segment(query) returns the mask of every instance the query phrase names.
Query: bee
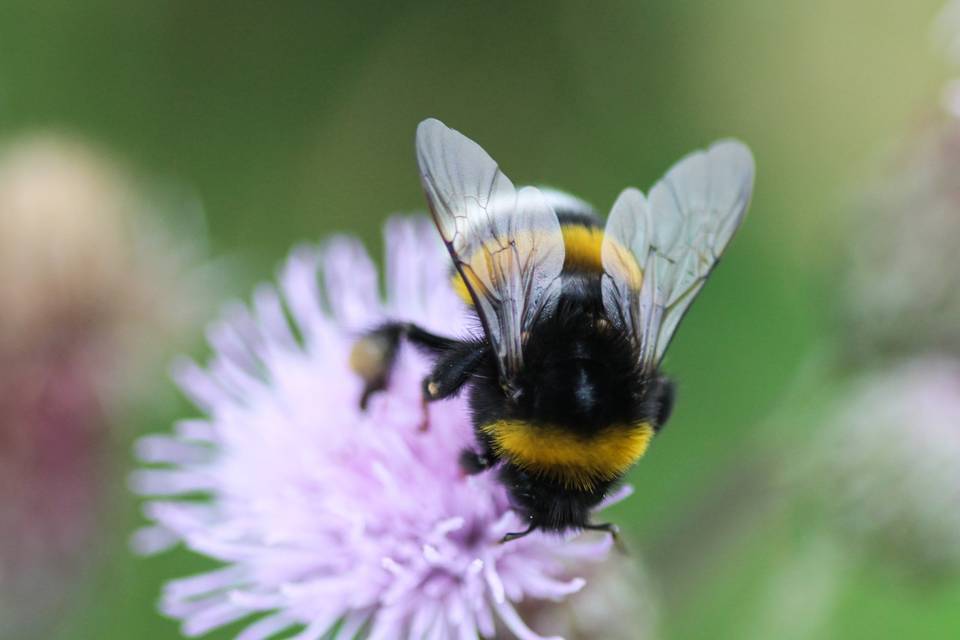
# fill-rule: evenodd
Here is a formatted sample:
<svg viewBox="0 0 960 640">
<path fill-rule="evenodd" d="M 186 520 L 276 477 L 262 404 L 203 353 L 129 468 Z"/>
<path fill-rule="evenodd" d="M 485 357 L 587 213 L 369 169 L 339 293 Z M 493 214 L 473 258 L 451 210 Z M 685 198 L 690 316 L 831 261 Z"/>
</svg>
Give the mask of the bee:
<svg viewBox="0 0 960 640">
<path fill-rule="evenodd" d="M 592 524 L 589 514 L 647 451 L 653 437 L 668 421 L 674 404 L 675 384 L 659 370 L 663 356 L 680 322 L 743 219 L 752 194 L 755 166 L 749 148 L 736 140 L 723 140 L 683 158 L 646 195 L 629 187 L 618 196 L 604 225 L 590 206 L 568 194 L 529 186 L 517 188 L 478 144 L 433 118 L 420 123 L 416 136 L 416 156 L 429 210 L 453 263 L 453 285 L 476 315 L 484 334 L 478 338 L 460 339 L 437 335 L 410 323 L 391 322 L 366 334 L 355 346 L 351 362 L 367 383 L 360 403 L 386 385 L 398 342 L 404 339 L 436 358 L 432 370 L 423 382 L 424 403 L 445 399 L 467 388 L 477 444 L 461 454 L 460 465 L 470 474 L 494 469 L 527 528 L 504 536 L 504 543 L 538 531 L 599 530 L 617 534 L 613 523 Z"/>
</svg>

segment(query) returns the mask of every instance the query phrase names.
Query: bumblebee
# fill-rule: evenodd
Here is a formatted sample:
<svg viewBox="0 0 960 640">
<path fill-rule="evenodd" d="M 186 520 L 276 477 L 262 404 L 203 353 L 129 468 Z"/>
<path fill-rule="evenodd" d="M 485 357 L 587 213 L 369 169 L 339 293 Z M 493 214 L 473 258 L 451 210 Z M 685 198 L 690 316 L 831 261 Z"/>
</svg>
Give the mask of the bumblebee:
<svg viewBox="0 0 960 640">
<path fill-rule="evenodd" d="M 438 401 L 468 389 L 477 446 L 462 452 L 460 464 L 468 474 L 494 470 L 506 488 L 515 509 L 524 517 L 527 529 L 506 535 L 505 542 L 536 531 L 602 530 L 617 535 L 613 523 L 592 524 L 590 514 L 648 448 L 651 440 L 670 418 L 675 396 L 675 384 L 660 372 L 660 363 L 677 327 L 743 219 L 753 191 L 754 161 L 746 145 L 727 139 L 679 160 L 647 195 L 629 187 L 618 196 L 604 225 L 589 205 L 567 194 L 529 186 L 517 188 L 478 144 L 433 118 L 418 125 L 415 154 L 431 215 L 453 261 L 453 286 L 475 313 L 484 333 L 478 338 L 458 339 L 437 335 L 409 323 L 388 323 L 367 334 L 353 349 L 353 365 L 367 382 L 361 403 L 386 385 L 398 342 L 403 339 L 434 356 L 435 364 L 423 383 L 424 402 Z"/>
</svg>

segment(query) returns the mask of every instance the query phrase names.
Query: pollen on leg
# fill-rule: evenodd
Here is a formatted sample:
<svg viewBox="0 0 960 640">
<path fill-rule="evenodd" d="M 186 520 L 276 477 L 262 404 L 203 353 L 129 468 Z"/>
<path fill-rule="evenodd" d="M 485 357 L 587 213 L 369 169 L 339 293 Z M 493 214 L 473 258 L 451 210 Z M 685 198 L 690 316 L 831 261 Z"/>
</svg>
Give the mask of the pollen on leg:
<svg viewBox="0 0 960 640">
<path fill-rule="evenodd" d="M 349 356 L 349 365 L 351 369 L 367 382 L 375 381 L 383 376 L 388 362 L 391 345 L 389 338 L 377 333 L 373 333 L 358 340 L 354 343 Z"/>
</svg>

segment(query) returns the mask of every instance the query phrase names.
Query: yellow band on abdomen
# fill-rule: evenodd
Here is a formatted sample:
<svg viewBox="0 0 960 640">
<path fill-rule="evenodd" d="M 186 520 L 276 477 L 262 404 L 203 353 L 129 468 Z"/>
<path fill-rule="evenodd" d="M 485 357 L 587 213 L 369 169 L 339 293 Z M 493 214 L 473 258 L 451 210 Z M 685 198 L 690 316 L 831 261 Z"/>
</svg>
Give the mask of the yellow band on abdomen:
<svg viewBox="0 0 960 640">
<path fill-rule="evenodd" d="M 537 425 L 521 421 L 497 421 L 480 428 L 491 439 L 495 453 L 516 465 L 535 474 L 549 477 L 560 482 L 567 488 L 589 490 L 601 482 L 616 479 L 622 475 L 645 453 L 654 434 L 654 428 L 647 423 L 624 426 L 608 427 L 591 436 L 580 436 L 562 428 Z"/>
</svg>

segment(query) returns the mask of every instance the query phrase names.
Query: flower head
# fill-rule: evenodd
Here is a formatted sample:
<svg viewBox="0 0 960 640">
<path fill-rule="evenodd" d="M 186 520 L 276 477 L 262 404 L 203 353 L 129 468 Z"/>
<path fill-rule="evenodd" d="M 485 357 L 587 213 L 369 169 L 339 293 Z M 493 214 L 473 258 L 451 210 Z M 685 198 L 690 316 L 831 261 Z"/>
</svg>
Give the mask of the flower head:
<svg viewBox="0 0 960 640">
<path fill-rule="evenodd" d="M 521 619 L 514 605 L 522 601 L 562 599 L 584 587 L 583 579 L 569 578 L 572 568 L 607 556 L 611 540 L 601 536 L 586 542 L 535 534 L 505 545 L 498 540 L 521 525 L 494 475 L 464 476 L 457 456 L 474 438 L 465 398 L 423 405 L 420 386 L 430 362 L 407 346 L 402 347 L 388 389 L 372 397 L 365 412 L 358 407 L 363 382 L 349 369 L 349 353 L 359 333 L 389 319 L 408 320 L 440 333 L 455 334 L 468 330 L 468 314 L 449 284 L 449 261 L 426 220 L 393 220 L 387 225 L 387 301 L 379 300 L 376 269 L 358 242 L 340 238 L 319 251 L 304 247 L 294 252 L 282 272 L 279 291 L 267 285 L 257 291 L 252 308 L 234 307 L 209 335 L 215 354 L 206 368 L 184 363 L 176 369 L 178 381 L 206 416 L 177 424 L 174 436 L 151 436 L 140 443 L 141 458 L 165 467 L 141 470 L 134 478 L 135 489 L 154 498 L 145 509 L 154 526 L 140 532 L 134 541 L 142 550 L 156 550 L 177 542 L 223 563 L 222 569 L 169 583 L 161 605 L 166 614 L 182 619 L 184 632 L 192 636 L 240 619 L 251 619 L 240 638 L 252 640 L 302 625 L 298 638 L 353 637 L 361 630 L 370 638 L 471 638 L 494 635 L 498 620 L 519 639 L 539 638 Z M 210 497 L 204 502 L 180 498 L 199 492 Z"/>
<path fill-rule="evenodd" d="M 960 160 L 960 123 L 951 121 L 929 127 L 910 139 L 895 162 L 863 199 L 853 235 L 851 267 L 845 279 L 843 313 L 847 331 L 844 344 L 860 356 L 877 354 L 898 356 L 918 351 L 950 352 L 960 356 L 960 283 L 955 266 L 955 252 L 960 240 L 960 189 L 954 175 L 954 168 Z"/>
<path fill-rule="evenodd" d="M 951 360 L 919 358 L 881 373 L 864 376 L 851 396 L 837 410 L 821 443 L 827 487 L 822 493 L 829 498 L 841 530 L 856 539 L 858 549 L 871 551 L 914 573 L 928 576 L 955 575 L 960 571 L 960 365 Z"/>
</svg>

